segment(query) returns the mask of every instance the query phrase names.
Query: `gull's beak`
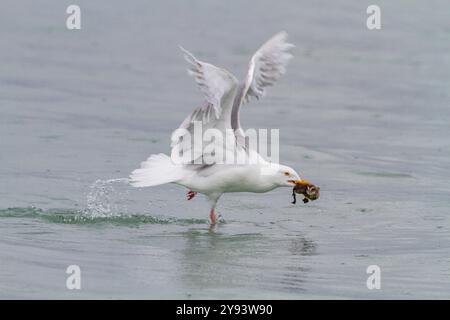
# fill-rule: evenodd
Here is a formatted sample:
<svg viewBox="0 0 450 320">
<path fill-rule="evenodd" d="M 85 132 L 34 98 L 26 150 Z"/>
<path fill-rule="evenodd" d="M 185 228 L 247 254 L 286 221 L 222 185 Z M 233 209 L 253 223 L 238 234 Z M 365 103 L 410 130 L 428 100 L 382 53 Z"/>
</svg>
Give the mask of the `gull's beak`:
<svg viewBox="0 0 450 320">
<path fill-rule="evenodd" d="M 296 185 L 300 185 L 309 186 L 312 184 L 308 181 L 303 179 L 298 179 L 300 180 L 288 180 L 288 182 L 293 184 Z"/>
</svg>

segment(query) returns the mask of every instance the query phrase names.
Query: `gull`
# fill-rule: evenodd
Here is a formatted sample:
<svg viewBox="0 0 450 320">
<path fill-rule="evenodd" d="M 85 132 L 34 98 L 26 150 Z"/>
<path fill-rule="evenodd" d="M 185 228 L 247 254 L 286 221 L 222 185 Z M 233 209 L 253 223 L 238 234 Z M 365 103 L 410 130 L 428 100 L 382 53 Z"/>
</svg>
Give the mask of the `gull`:
<svg viewBox="0 0 450 320">
<path fill-rule="evenodd" d="M 287 33 L 283 31 L 276 34 L 261 46 L 251 58 L 245 78 L 240 82 L 228 71 L 197 59 L 190 52 L 180 47 L 189 66 L 188 72 L 195 80 L 206 101 L 203 106 L 195 109 L 181 124 L 178 129 L 182 133 L 172 135 L 171 144 L 172 152 L 170 157 L 162 153 L 152 155 L 142 163 L 140 168 L 133 171 L 130 176 L 130 184 L 135 187 L 147 187 L 170 183 L 174 183 L 188 188 L 187 199 L 190 200 L 198 193 L 204 194 L 210 202 L 210 222 L 213 227 L 217 220 L 215 211 L 217 203 L 223 193 L 244 192 L 264 193 L 279 187 L 292 187 L 296 185 L 311 185 L 308 181 L 301 179 L 299 174 L 293 169 L 287 166 L 270 162 L 264 159 L 254 148 L 250 148 L 245 142 L 245 133 L 241 126 L 239 113 L 242 105 L 253 98 L 258 99 L 265 95 L 267 87 L 271 86 L 285 73 L 285 69 L 292 56 L 289 50 L 295 46 L 287 42 Z M 194 134 L 196 124 L 200 123 L 203 130 L 213 129 L 223 134 L 227 142 L 222 151 L 226 155 L 233 155 L 237 158 L 247 160 L 242 163 L 213 161 L 206 163 L 201 160 L 215 155 L 210 148 L 204 147 L 199 139 L 184 144 L 185 138 Z M 174 156 L 183 149 L 183 161 L 174 161 Z"/>
</svg>

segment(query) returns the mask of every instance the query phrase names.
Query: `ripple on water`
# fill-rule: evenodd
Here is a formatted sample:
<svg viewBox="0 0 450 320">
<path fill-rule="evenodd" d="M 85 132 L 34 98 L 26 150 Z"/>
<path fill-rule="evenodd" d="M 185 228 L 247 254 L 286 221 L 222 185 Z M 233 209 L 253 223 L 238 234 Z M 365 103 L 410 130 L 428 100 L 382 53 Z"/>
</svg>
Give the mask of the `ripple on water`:
<svg viewBox="0 0 450 320">
<path fill-rule="evenodd" d="M 45 221 L 53 223 L 72 224 L 105 224 L 126 225 L 153 224 L 172 224 L 185 225 L 206 224 L 209 222 L 205 219 L 181 219 L 170 217 L 164 217 L 139 214 L 126 214 L 116 213 L 111 216 L 92 216 L 88 210 L 66 209 L 42 209 L 34 207 L 12 207 L 14 208 L 0 209 L 0 218 L 20 218 L 41 219 Z"/>
<path fill-rule="evenodd" d="M 413 178 L 413 176 L 409 174 L 396 172 L 357 172 L 357 174 L 365 176 L 379 177 L 382 178 Z"/>
</svg>

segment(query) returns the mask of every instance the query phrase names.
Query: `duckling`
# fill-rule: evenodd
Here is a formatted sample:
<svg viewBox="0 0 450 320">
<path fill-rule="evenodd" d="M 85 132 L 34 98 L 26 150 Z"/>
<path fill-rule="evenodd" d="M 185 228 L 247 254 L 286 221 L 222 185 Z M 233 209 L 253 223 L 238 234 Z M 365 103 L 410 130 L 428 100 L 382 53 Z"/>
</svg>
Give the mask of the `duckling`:
<svg viewBox="0 0 450 320">
<path fill-rule="evenodd" d="M 315 186 L 311 184 L 307 185 L 301 184 L 296 184 L 293 189 L 292 193 L 293 197 L 293 201 L 292 204 L 296 204 L 296 193 L 305 195 L 303 201 L 305 204 L 309 202 L 309 200 L 313 201 L 318 199 L 320 195 L 320 187 Z"/>
</svg>

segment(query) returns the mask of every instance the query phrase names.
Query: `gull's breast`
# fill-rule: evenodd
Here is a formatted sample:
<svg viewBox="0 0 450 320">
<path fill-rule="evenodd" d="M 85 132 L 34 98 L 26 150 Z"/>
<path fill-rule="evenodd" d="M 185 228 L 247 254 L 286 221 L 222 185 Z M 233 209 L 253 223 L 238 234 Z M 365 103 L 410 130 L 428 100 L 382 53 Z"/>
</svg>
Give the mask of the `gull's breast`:
<svg viewBox="0 0 450 320">
<path fill-rule="evenodd" d="M 194 173 L 187 178 L 179 183 L 194 191 L 207 194 L 212 193 L 250 192 L 260 193 L 269 191 L 275 188 L 275 185 L 261 178 L 259 168 L 251 165 L 216 165 L 212 168 L 207 168 L 208 172 L 198 172 Z"/>
</svg>

